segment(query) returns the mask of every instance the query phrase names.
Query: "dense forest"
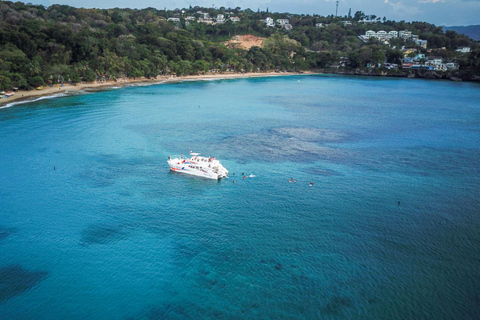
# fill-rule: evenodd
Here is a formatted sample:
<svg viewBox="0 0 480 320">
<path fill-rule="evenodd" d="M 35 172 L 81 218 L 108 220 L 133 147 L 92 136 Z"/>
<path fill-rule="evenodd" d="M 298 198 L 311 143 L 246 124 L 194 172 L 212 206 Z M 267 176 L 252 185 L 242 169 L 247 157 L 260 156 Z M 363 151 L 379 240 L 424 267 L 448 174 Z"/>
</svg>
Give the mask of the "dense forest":
<svg viewBox="0 0 480 320">
<path fill-rule="evenodd" d="M 342 17 L 261 12 L 238 8 L 202 8 L 198 7 L 172 10 L 142 9 L 84 9 L 61 5 L 47 7 L 16 2 L 0 1 L 0 89 L 4 90 L 14 88 L 29 89 L 45 85 L 68 82 L 73 83 L 109 79 L 145 77 L 150 78 L 162 75 L 185 75 L 209 72 L 289 71 L 318 70 L 322 71 L 337 70 L 341 64 L 343 70 L 367 70 L 367 66 L 380 67 L 382 63 L 401 63 L 404 55 L 400 48 L 415 48 L 420 52 L 442 57 L 458 64 L 462 72 L 480 76 L 480 51 L 478 43 L 463 35 L 423 22 L 396 22 L 357 12 L 352 17 Z M 428 42 L 428 49 L 419 47 L 405 39 L 398 38 L 385 45 L 376 40 L 363 41 L 358 37 L 368 30 L 409 30 Z M 225 45 L 232 36 L 250 34 L 266 38 L 262 47 L 253 47 L 248 50 Z M 278 26 L 268 28 L 264 21 L 267 17 L 288 19 L 292 29 L 287 30 Z M 228 18 L 234 16 L 240 18 L 235 22 L 227 18 L 224 23 L 202 23 L 199 19 L 205 13 L 214 18 L 221 14 Z M 454 50 L 463 46 L 471 47 L 471 53 L 459 53 Z M 367 24 L 358 22 L 365 19 L 378 20 L 378 23 Z M 329 26 L 315 27 L 318 22 Z M 402 70 L 386 70 L 392 74 Z"/>
</svg>

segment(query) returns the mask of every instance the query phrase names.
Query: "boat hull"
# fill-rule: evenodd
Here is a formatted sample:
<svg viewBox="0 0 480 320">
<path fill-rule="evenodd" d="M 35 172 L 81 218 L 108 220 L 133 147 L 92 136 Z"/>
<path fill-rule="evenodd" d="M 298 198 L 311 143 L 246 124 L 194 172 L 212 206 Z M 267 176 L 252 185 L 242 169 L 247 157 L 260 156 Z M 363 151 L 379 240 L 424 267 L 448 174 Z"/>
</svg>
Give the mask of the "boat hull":
<svg viewBox="0 0 480 320">
<path fill-rule="evenodd" d="M 218 174 L 212 173 L 204 172 L 200 170 L 192 169 L 183 167 L 175 166 L 170 166 L 171 171 L 179 173 L 191 175 L 205 178 L 218 180 L 219 178 Z"/>
</svg>

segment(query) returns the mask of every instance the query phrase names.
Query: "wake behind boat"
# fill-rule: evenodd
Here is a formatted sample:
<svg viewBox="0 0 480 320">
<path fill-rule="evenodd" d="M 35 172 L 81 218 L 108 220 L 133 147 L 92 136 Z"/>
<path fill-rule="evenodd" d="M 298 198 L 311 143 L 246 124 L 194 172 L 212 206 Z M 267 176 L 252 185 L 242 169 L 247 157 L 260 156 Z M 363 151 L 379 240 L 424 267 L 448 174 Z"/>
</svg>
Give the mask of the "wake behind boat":
<svg viewBox="0 0 480 320">
<path fill-rule="evenodd" d="M 168 163 L 172 171 L 177 172 L 198 176 L 211 179 L 219 179 L 228 176 L 228 170 L 220 164 L 220 163 L 216 158 L 212 157 L 206 157 L 202 156 L 198 153 L 190 152 L 190 158 L 186 158 L 182 155 L 178 157 L 168 157 Z"/>
</svg>

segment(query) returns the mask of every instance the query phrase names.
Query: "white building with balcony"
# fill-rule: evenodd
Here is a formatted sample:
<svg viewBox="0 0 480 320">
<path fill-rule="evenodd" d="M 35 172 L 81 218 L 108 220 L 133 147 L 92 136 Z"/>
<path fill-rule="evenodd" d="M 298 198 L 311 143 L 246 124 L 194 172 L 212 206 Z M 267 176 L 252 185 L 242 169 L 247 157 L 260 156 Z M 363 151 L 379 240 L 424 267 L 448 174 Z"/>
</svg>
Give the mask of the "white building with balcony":
<svg viewBox="0 0 480 320">
<path fill-rule="evenodd" d="M 368 30 L 367 32 L 366 30 L 365 37 L 366 38 L 375 38 L 376 36 L 376 32 L 372 30 Z"/>
<path fill-rule="evenodd" d="M 287 19 L 277 19 L 276 21 L 277 25 L 282 26 L 282 27 L 287 24 L 289 24 L 289 20 Z"/>
<path fill-rule="evenodd" d="M 385 39 L 387 36 L 387 32 L 383 30 L 381 30 L 376 33 L 376 37 L 380 39 Z"/>
<path fill-rule="evenodd" d="M 397 38 L 398 36 L 398 31 L 389 31 L 387 37 L 390 38 Z"/>
<path fill-rule="evenodd" d="M 461 47 L 457 49 L 456 48 L 456 52 L 464 53 L 468 53 L 471 52 L 471 48 L 469 47 Z"/>
<path fill-rule="evenodd" d="M 225 23 L 225 16 L 222 14 L 218 14 L 216 19 L 216 23 L 218 24 L 222 24 Z"/>
<path fill-rule="evenodd" d="M 273 27 L 275 26 L 274 21 L 271 17 L 267 17 L 264 21 L 267 27 Z"/>
<path fill-rule="evenodd" d="M 410 38 L 412 34 L 412 32 L 407 30 L 404 30 L 399 32 L 399 37 L 406 39 Z"/>
</svg>

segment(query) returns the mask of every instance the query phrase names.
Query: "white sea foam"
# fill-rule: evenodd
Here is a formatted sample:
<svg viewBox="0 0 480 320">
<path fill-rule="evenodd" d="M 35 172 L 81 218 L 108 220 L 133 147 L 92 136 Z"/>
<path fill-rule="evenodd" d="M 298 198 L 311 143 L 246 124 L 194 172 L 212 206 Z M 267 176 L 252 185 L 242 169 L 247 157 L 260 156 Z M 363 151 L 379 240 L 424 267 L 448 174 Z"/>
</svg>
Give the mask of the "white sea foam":
<svg viewBox="0 0 480 320">
<path fill-rule="evenodd" d="M 24 100 L 20 101 L 16 101 L 0 106 L 0 109 L 8 108 L 13 106 L 23 104 L 35 102 L 43 100 L 52 99 L 60 97 L 68 96 L 70 94 L 64 93 L 60 93 L 52 95 L 39 97 L 37 98 Z"/>
<path fill-rule="evenodd" d="M 247 177 L 252 178 L 256 177 L 256 175 L 251 174 Z"/>
</svg>

